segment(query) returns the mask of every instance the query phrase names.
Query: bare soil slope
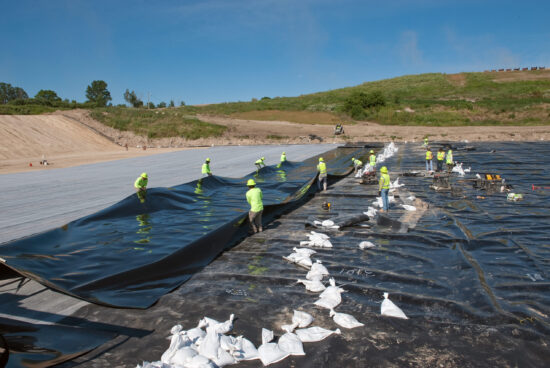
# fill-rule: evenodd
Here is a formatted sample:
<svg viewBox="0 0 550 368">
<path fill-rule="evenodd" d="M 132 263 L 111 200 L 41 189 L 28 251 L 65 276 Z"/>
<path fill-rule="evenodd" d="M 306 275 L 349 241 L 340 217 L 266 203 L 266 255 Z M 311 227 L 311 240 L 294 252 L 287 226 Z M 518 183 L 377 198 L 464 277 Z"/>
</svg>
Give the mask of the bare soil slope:
<svg viewBox="0 0 550 368">
<path fill-rule="evenodd" d="M 44 115 L 0 115 L 0 173 L 7 173 L 45 169 L 61 168 L 89 163 L 105 161 L 171 151 L 176 149 L 149 149 L 145 151 L 136 147 L 129 147 L 128 151 L 108 138 L 95 131 L 91 128 L 70 117 L 60 112 L 54 114 Z M 43 156 L 51 165 L 45 166 L 38 165 Z"/>
</svg>

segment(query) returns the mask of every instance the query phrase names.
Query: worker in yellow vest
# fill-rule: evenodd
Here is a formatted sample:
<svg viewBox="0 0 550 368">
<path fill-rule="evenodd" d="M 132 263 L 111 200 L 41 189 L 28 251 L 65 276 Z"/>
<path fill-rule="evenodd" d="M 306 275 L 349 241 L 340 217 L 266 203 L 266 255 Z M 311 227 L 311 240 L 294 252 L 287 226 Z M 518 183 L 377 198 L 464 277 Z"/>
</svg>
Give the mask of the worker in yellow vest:
<svg viewBox="0 0 550 368">
<path fill-rule="evenodd" d="M 390 178 L 388 172 L 387 166 L 383 166 L 380 170 L 380 174 L 381 174 L 379 182 L 379 195 L 381 196 L 383 204 L 383 208 L 379 211 L 383 212 L 387 212 L 389 209 L 388 195 L 390 187 Z"/>
<path fill-rule="evenodd" d="M 426 161 L 426 171 L 433 171 L 433 161 L 432 163 L 433 158 L 433 154 L 429 146 L 426 149 L 426 157 L 425 155 Z"/>
<path fill-rule="evenodd" d="M 249 221 L 251 225 L 252 229 L 254 233 L 262 232 L 262 228 L 263 196 L 262 191 L 256 187 L 256 182 L 252 179 L 248 179 L 247 185 L 249 189 L 246 194 L 246 199 L 250 206 L 249 217 Z"/>
<path fill-rule="evenodd" d="M 283 151 L 281 155 L 280 161 L 281 163 L 287 161 L 286 157 L 286 153 Z"/>
<path fill-rule="evenodd" d="M 262 168 L 262 164 L 264 168 L 266 165 L 264 161 L 265 159 L 265 157 L 262 157 L 256 161 L 255 164 L 258 170 Z"/>
<path fill-rule="evenodd" d="M 206 158 L 205 162 L 202 166 L 202 177 L 212 176 L 212 173 L 209 166 L 210 160 L 210 158 Z"/>
<path fill-rule="evenodd" d="M 354 167 L 354 174 L 356 174 L 362 167 L 363 163 L 359 159 L 355 159 L 353 156 L 352 160 Z"/>
<path fill-rule="evenodd" d="M 423 145 L 427 147 L 429 143 L 428 136 L 426 136 L 424 137 L 424 141 Z"/>
<path fill-rule="evenodd" d="M 442 147 L 440 147 L 438 152 L 437 155 L 437 171 L 440 172 L 443 170 L 443 163 L 445 159 L 445 153 Z"/>
<path fill-rule="evenodd" d="M 321 187 L 321 183 L 325 192 L 327 189 L 327 179 L 328 175 L 327 172 L 327 168 L 323 158 L 321 156 L 319 159 L 319 164 L 317 165 L 317 169 L 319 173 L 318 180 L 318 188 L 320 191 Z"/>
<path fill-rule="evenodd" d="M 136 190 L 136 192 L 142 192 L 146 191 L 148 182 L 148 177 L 147 173 L 144 172 L 135 180 L 134 187 Z"/>
<path fill-rule="evenodd" d="M 369 164 L 374 168 L 376 164 L 376 155 L 374 154 L 374 150 L 371 149 L 370 151 L 369 160 Z"/>
<path fill-rule="evenodd" d="M 447 169 L 449 172 L 453 170 L 452 169 L 454 165 L 453 157 L 453 153 L 451 148 L 448 149 L 446 156 L 446 161 Z"/>
</svg>

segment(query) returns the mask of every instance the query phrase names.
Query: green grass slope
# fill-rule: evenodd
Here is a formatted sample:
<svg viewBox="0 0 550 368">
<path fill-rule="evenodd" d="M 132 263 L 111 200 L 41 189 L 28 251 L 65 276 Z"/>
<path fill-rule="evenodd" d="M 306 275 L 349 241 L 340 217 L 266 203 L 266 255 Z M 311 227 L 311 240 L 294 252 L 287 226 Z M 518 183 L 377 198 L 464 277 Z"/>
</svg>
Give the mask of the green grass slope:
<svg viewBox="0 0 550 368">
<path fill-rule="evenodd" d="M 270 111 L 273 120 L 277 119 L 276 111 L 287 111 L 326 112 L 344 120 L 354 117 L 346 107 L 346 102 L 355 94 L 381 92 L 386 104 L 364 109 L 359 113 L 359 120 L 375 121 L 382 124 L 401 125 L 425 125 L 444 126 L 467 125 L 545 125 L 550 123 L 550 70 L 483 73 L 465 73 L 450 75 L 437 73 L 405 76 L 390 79 L 364 83 L 358 86 L 339 89 L 296 97 L 265 98 L 248 102 L 225 103 L 182 108 L 188 113 L 203 113 L 253 118 L 260 111 Z"/>
</svg>

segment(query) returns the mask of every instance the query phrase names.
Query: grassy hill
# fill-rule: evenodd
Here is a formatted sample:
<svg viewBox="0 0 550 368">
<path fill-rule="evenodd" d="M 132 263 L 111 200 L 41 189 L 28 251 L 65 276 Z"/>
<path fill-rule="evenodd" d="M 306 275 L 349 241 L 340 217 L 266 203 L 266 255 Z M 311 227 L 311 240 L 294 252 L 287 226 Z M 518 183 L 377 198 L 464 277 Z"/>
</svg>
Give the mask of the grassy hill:
<svg viewBox="0 0 550 368">
<path fill-rule="evenodd" d="M 268 120 L 287 120 L 301 122 L 307 119 L 305 115 L 318 114 L 318 123 L 332 124 L 339 120 L 354 120 L 352 117 L 390 125 L 424 125 L 445 126 L 468 125 L 550 125 L 550 70 L 532 71 L 493 72 L 481 73 L 463 73 L 451 75 L 435 73 L 407 76 L 365 83 L 358 86 L 339 89 L 296 97 L 266 98 L 249 102 L 226 103 L 183 108 L 187 113 L 217 114 L 249 119 Z M 380 92 L 384 99 L 385 104 L 353 111 L 347 105 L 349 100 L 362 92 L 367 95 Z"/>
</svg>

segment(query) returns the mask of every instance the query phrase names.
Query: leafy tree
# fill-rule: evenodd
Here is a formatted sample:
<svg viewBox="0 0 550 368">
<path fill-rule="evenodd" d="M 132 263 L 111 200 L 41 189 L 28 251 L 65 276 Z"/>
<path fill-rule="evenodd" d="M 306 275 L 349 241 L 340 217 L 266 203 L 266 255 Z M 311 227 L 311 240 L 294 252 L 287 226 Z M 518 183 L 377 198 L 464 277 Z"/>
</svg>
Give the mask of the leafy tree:
<svg viewBox="0 0 550 368">
<path fill-rule="evenodd" d="M 124 94 L 124 99 L 131 105 L 136 108 L 142 107 L 143 105 L 143 101 L 139 99 L 134 91 L 132 91 L 130 92 L 127 88 Z"/>
<path fill-rule="evenodd" d="M 97 107 L 102 107 L 106 106 L 109 101 L 112 100 L 110 93 L 107 89 L 107 83 L 101 80 L 96 80 L 89 85 L 86 90 L 86 96 L 90 102 L 94 103 Z"/>
<path fill-rule="evenodd" d="M 40 90 L 35 96 L 34 98 L 38 100 L 50 102 L 55 102 L 62 101 L 62 99 L 58 96 L 56 92 L 52 90 Z"/>
<path fill-rule="evenodd" d="M 7 83 L 0 83 L 0 104 L 5 104 L 11 101 L 16 100 L 23 100 L 28 99 L 28 95 L 22 88 L 18 87 L 14 87 Z"/>
<path fill-rule="evenodd" d="M 182 107 L 186 105 L 184 101 L 181 101 L 180 103 L 180 107 L 181 105 Z"/>
<path fill-rule="evenodd" d="M 153 109 L 155 108 L 155 104 L 153 102 L 149 102 L 147 105 L 147 106 L 149 109 Z"/>
<path fill-rule="evenodd" d="M 175 105 L 174 100 L 170 100 L 169 107 L 175 107 Z"/>
<path fill-rule="evenodd" d="M 156 106 L 159 108 L 165 108 L 167 106 L 165 102 L 161 102 Z"/>
</svg>

